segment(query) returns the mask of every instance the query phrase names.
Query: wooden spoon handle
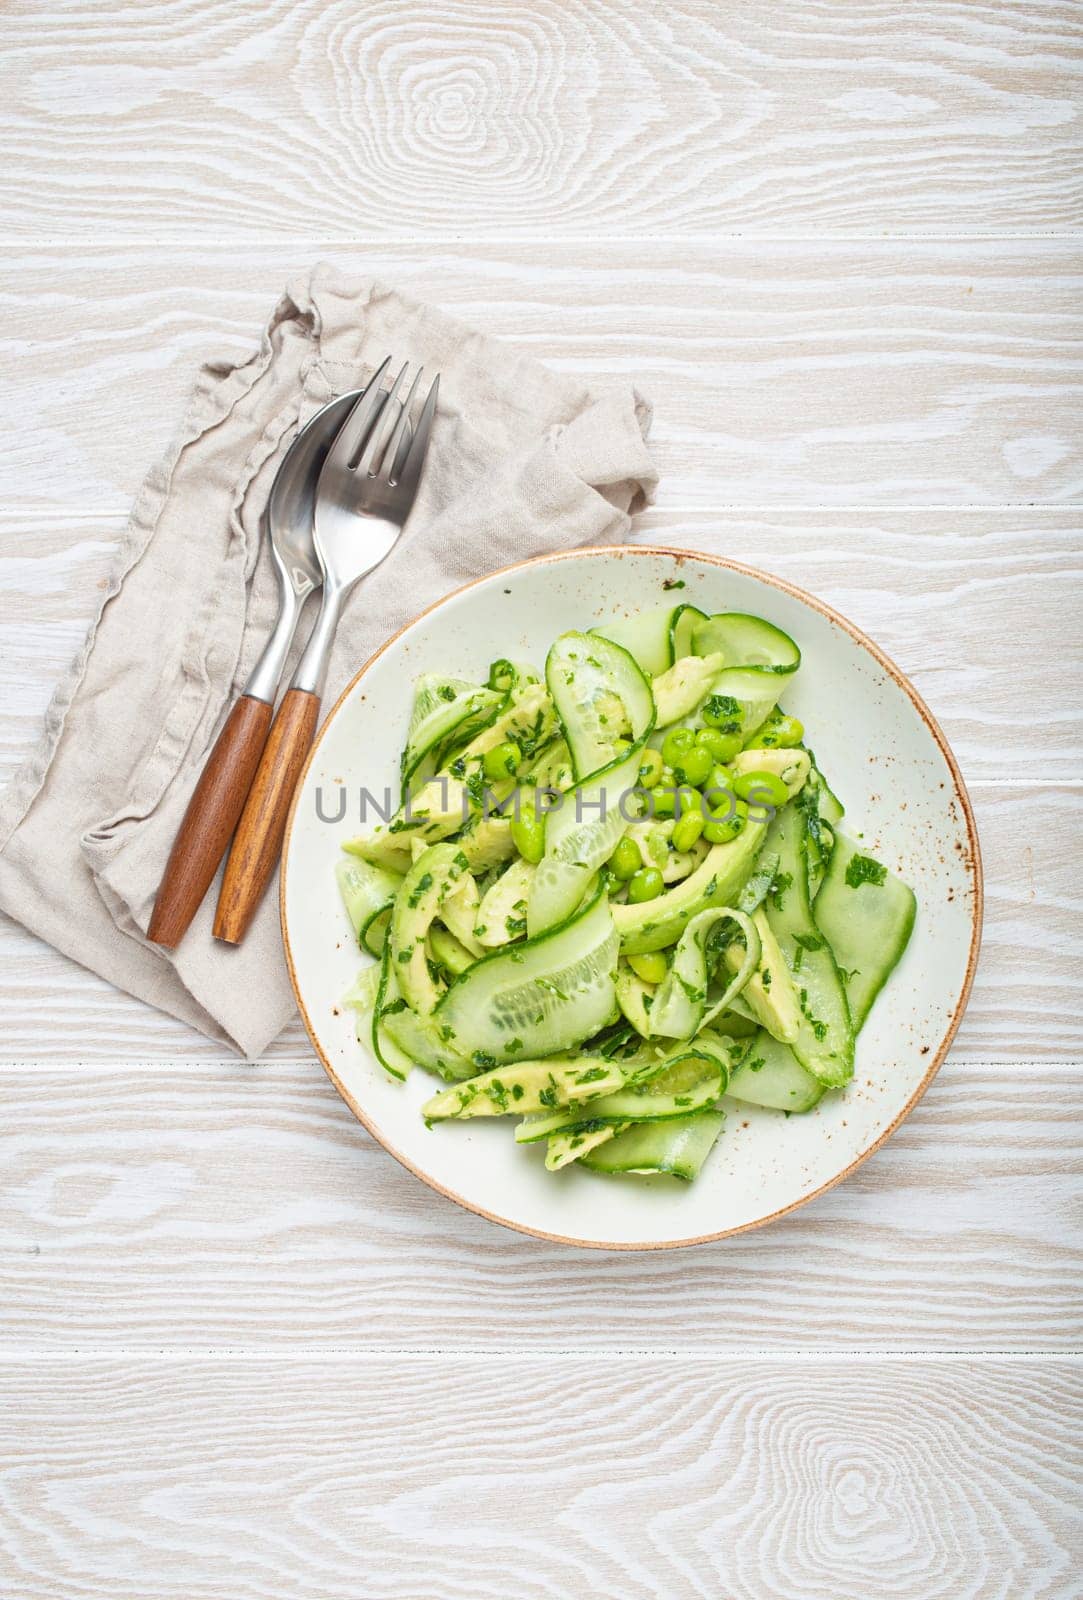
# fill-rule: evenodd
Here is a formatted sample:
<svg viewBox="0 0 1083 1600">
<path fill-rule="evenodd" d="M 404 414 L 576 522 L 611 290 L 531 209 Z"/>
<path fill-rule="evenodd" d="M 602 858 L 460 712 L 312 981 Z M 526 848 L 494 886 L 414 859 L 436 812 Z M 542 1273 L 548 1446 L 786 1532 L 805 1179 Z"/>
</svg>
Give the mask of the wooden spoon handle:
<svg viewBox="0 0 1083 1600">
<path fill-rule="evenodd" d="M 267 702 L 245 695 L 237 700 L 210 754 L 190 800 L 169 857 L 148 928 L 149 940 L 173 949 L 185 934 L 205 895 L 233 834 L 264 748 L 273 710 Z"/>
<path fill-rule="evenodd" d="M 289 689 L 277 713 L 232 844 L 219 897 L 214 925 L 215 938 L 238 945 L 243 939 L 275 869 L 280 854 L 287 818 L 296 785 L 314 736 L 319 713 L 320 697 L 302 690 Z"/>
</svg>

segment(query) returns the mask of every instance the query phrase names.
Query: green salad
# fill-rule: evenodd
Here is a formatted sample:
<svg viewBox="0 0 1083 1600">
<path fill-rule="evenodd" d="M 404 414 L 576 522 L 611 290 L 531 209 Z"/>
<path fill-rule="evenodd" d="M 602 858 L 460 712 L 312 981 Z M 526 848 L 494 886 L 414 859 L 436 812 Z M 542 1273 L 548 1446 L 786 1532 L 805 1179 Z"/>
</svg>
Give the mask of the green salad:
<svg viewBox="0 0 1083 1600">
<path fill-rule="evenodd" d="M 483 683 L 432 673 L 419 679 L 402 757 L 400 805 L 385 822 L 347 844 L 337 872 L 342 897 L 360 945 L 372 958 L 346 1000 L 356 1010 L 358 1037 L 397 1080 L 419 1066 L 444 1082 L 422 1108 L 429 1125 L 481 1116 L 511 1116 L 516 1143 L 544 1146 L 546 1167 L 695 1178 L 722 1133 L 726 1100 L 799 1114 L 852 1079 L 856 1036 L 909 939 L 916 911 L 913 892 L 842 830 L 843 808 L 815 762 L 801 722 L 781 706 L 801 662 L 795 641 L 764 619 L 678 603 L 558 637 L 541 672 L 525 662 L 498 660 Z"/>
</svg>

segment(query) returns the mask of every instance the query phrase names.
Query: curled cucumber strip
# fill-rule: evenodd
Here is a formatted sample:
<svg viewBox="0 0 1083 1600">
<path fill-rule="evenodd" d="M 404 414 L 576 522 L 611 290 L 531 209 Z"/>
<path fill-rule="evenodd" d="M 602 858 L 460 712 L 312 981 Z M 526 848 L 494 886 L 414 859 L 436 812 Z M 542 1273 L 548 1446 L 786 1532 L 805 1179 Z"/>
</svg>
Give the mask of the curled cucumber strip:
<svg viewBox="0 0 1083 1600">
<path fill-rule="evenodd" d="M 679 939 L 668 974 L 655 991 L 652 1004 L 645 1014 L 651 1036 L 690 1039 L 738 996 L 756 970 L 760 955 L 760 938 L 751 917 L 732 907 L 718 907 L 701 912 L 690 921 Z M 744 959 L 718 998 L 712 1000 L 709 995 L 710 976 L 707 943 L 712 930 L 727 919 L 736 924 L 744 943 Z"/>
<path fill-rule="evenodd" d="M 638 779 L 640 754 L 655 725 L 655 706 L 651 688 L 640 666 L 626 649 L 604 637 L 571 632 L 555 641 L 546 663 L 546 679 L 572 758 L 575 785 L 547 816 L 545 853 L 532 882 L 527 911 L 527 927 L 531 939 L 572 915 L 594 876 L 613 851 L 630 817 L 622 807 Z"/>
</svg>

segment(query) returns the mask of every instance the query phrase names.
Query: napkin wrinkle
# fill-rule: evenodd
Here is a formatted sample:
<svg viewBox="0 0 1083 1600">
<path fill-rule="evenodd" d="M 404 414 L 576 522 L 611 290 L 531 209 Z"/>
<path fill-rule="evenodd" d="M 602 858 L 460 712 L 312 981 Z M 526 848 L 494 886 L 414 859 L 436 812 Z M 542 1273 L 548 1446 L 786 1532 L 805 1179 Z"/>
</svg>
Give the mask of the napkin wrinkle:
<svg viewBox="0 0 1083 1600">
<path fill-rule="evenodd" d="M 386 354 L 443 375 L 432 450 L 411 521 L 387 560 L 369 576 L 342 620 L 329 666 L 325 707 L 386 639 L 451 588 L 533 555 L 620 540 L 631 512 L 649 503 L 658 477 L 645 443 L 651 408 L 634 389 L 598 392 L 374 279 L 355 281 L 320 263 L 280 295 L 251 354 L 213 356 L 200 367 L 178 432 L 136 497 L 129 528 L 86 642 L 53 698 L 39 745 L 0 799 L 0 907 L 50 943 L 126 990 L 249 1056 L 258 1054 L 295 1013 L 279 936 L 276 897 L 270 892 L 241 948 L 213 941 L 214 885 L 175 953 L 149 944 L 144 935 L 164 864 L 204 761 L 274 622 L 278 586 L 262 526 L 274 473 L 297 428 L 330 398 L 366 383 Z M 293 670 L 316 612 L 310 599 L 286 670 Z"/>
</svg>

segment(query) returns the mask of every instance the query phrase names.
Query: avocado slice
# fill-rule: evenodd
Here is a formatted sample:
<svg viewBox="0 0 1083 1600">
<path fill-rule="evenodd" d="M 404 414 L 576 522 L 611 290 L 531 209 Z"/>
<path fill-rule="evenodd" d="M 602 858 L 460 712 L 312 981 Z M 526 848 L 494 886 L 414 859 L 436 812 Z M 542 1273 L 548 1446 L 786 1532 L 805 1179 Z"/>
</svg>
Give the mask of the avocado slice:
<svg viewBox="0 0 1083 1600">
<path fill-rule="evenodd" d="M 620 936 L 622 953 L 633 954 L 658 950 L 676 942 L 684 928 L 695 914 L 712 906 L 732 904 L 749 875 L 764 840 L 767 824 L 750 819 L 743 831 L 730 841 L 713 846 L 698 868 L 680 883 L 655 899 L 639 904 L 613 904 L 612 909 L 614 923 Z"/>
<path fill-rule="evenodd" d="M 652 687 L 656 711 L 656 728 L 663 728 L 690 715 L 709 693 L 713 682 L 725 665 L 725 660 L 721 652 L 702 656 L 689 655 L 678 660 L 672 666 L 653 680 Z"/>
<path fill-rule="evenodd" d="M 800 1003 L 783 954 L 762 906 L 751 915 L 760 938 L 761 950 L 758 968 L 733 1004 L 733 1008 L 757 1021 L 777 1040 L 788 1043 L 797 1038 L 801 1024 Z M 732 946 L 726 953 L 727 964 L 734 973 L 741 965 L 741 952 Z"/>
</svg>

